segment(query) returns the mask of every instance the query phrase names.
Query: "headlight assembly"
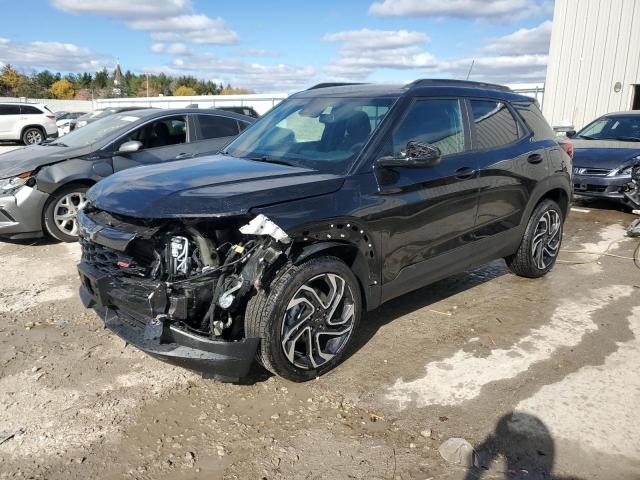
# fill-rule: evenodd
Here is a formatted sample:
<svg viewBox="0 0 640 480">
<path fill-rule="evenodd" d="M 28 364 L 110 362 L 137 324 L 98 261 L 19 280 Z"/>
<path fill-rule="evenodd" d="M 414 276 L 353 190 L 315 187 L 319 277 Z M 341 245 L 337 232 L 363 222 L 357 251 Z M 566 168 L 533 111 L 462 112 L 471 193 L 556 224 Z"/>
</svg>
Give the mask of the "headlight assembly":
<svg viewBox="0 0 640 480">
<path fill-rule="evenodd" d="M 10 178 L 0 180 L 0 194 L 10 194 L 16 191 L 21 187 L 25 185 L 32 187 L 35 183 L 35 178 L 32 176 L 34 172 L 23 172 L 17 176 Z"/>
<path fill-rule="evenodd" d="M 631 175 L 634 165 L 640 165 L 640 154 L 632 159 L 633 163 L 630 165 L 621 167 L 612 171 L 608 176 L 627 176 Z"/>
</svg>

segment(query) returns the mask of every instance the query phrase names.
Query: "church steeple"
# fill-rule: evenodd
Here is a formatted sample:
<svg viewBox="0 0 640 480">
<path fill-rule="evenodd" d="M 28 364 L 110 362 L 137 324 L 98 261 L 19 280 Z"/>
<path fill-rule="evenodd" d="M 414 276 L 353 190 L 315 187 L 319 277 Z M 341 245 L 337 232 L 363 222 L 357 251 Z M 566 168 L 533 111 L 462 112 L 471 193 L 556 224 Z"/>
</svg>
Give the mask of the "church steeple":
<svg viewBox="0 0 640 480">
<path fill-rule="evenodd" d="M 120 64 L 118 58 L 117 63 L 113 74 L 114 76 L 114 86 L 118 88 L 121 84 L 122 74 Z"/>
</svg>

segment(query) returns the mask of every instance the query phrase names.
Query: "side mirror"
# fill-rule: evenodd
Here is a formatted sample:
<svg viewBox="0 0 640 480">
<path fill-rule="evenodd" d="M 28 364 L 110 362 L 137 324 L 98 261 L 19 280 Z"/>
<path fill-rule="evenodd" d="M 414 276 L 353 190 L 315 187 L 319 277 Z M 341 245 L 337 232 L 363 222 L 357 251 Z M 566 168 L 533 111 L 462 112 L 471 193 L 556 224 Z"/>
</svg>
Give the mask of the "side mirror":
<svg viewBox="0 0 640 480">
<path fill-rule="evenodd" d="M 576 136 L 577 132 L 574 130 L 570 130 L 565 133 L 565 134 L 567 138 L 574 138 Z"/>
<path fill-rule="evenodd" d="M 116 153 L 131 153 L 136 152 L 142 149 L 143 145 L 140 141 L 139 141 L 131 140 L 133 141 L 128 141 L 124 143 L 120 146 L 118 152 Z"/>
<path fill-rule="evenodd" d="M 432 144 L 423 143 L 415 141 L 409 141 L 407 145 L 405 153 L 398 157 L 388 156 L 379 158 L 376 162 L 378 166 L 386 168 L 400 167 L 411 168 L 425 168 L 432 167 L 439 164 L 442 158 L 442 152 L 438 147 Z"/>
</svg>

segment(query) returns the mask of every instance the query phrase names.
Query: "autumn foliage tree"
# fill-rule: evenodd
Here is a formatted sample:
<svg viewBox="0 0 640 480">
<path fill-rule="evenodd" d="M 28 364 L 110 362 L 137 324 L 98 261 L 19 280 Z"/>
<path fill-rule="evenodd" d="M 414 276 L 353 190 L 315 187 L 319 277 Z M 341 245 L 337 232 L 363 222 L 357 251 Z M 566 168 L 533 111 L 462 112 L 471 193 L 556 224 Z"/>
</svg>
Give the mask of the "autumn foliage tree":
<svg viewBox="0 0 640 480">
<path fill-rule="evenodd" d="M 197 95 L 196 91 L 193 88 L 182 85 L 178 87 L 177 87 L 173 93 L 174 96 L 193 96 Z"/>
<path fill-rule="evenodd" d="M 55 98 L 60 99 L 73 99 L 75 95 L 75 91 L 71 82 L 65 79 L 61 79 L 53 83 L 50 88 L 51 92 Z"/>
</svg>

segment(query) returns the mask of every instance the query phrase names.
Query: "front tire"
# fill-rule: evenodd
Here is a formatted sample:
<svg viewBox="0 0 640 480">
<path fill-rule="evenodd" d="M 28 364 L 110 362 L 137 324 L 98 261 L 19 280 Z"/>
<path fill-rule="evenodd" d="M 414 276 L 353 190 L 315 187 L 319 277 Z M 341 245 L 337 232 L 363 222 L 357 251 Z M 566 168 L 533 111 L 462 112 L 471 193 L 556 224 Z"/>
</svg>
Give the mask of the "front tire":
<svg viewBox="0 0 640 480">
<path fill-rule="evenodd" d="M 77 212 L 86 200 L 86 193 L 88 187 L 81 185 L 69 185 L 61 189 L 52 195 L 45 207 L 43 215 L 43 222 L 46 233 L 53 238 L 62 242 L 74 242 L 78 240 L 78 224 L 75 216 Z"/>
<path fill-rule="evenodd" d="M 46 139 L 44 132 L 40 128 L 34 127 L 29 127 L 23 132 L 22 137 L 22 142 L 26 145 L 33 145 L 42 143 Z"/>
<path fill-rule="evenodd" d="M 538 278 L 543 276 L 553 268 L 560 250 L 562 238 L 564 219 L 563 213 L 557 203 L 549 199 L 544 199 L 535 209 L 531 216 L 519 249 L 514 255 L 505 258 L 508 267 L 516 275 L 529 278 Z"/>
<path fill-rule="evenodd" d="M 292 381 L 301 382 L 315 378 L 331 370 L 341 362 L 351 346 L 362 312 L 362 299 L 358 281 L 349 267 L 338 258 L 328 256 L 311 259 L 299 265 L 285 265 L 275 276 L 268 291 L 261 289 L 248 303 L 245 318 L 245 333 L 247 337 L 257 337 L 261 339 L 257 360 L 271 372 Z"/>
</svg>

